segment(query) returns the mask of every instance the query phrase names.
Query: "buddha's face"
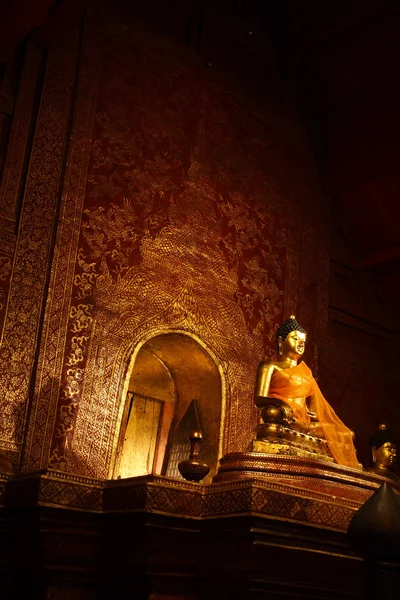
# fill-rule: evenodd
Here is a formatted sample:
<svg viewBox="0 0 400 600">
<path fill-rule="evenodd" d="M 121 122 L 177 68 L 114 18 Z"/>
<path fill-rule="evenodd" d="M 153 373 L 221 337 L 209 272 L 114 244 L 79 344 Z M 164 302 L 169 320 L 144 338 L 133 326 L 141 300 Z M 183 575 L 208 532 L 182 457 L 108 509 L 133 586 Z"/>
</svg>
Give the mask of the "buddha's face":
<svg viewBox="0 0 400 600">
<path fill-rule="evenodd" d="M 296 359 L 300 358 L 304 354 L 306 339 L 306 333 L 301 332 L 296 330 L 289 333 L 284 341 L 279 337 L 278 342 L 282 357 L 283 356 L 287 356 L 291 358 Z"/>
<path fill-rule="evenodd" d="M 374 462 L 386 468 L 393 466 L 396 461 L 397 453 L 396 444 L 390 442 L 386 442 L 381 446 L 377 449 L 373 447 Z"/>
</svg>

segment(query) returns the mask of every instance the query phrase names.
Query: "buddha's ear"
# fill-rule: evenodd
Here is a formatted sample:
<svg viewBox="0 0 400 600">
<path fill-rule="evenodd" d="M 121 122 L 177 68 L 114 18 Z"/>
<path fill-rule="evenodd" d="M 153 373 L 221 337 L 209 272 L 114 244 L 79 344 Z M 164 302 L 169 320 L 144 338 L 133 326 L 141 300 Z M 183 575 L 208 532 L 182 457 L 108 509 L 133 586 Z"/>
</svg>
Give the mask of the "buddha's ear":
<svg viewBox="0 0 400 600">
<path fill-rule="evenodd" d="M 373 446 L 371 448 L 373 463 L 377 462 L 376 461 L 376 448 L 377 447 Z"/>
<path fill-rule="evenodd" d="M 279 351 L 279 355 L 282 355 L 283 351 L 283 340 L 282 336 L 278 336 L 277 340 Z"/>
</svg>

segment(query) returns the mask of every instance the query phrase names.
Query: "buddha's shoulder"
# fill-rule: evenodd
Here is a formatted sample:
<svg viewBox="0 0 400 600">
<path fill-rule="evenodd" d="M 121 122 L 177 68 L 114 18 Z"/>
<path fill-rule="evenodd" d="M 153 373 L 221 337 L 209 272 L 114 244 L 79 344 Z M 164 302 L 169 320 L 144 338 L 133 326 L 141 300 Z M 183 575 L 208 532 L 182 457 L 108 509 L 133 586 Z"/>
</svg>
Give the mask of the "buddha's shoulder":
<svg viewBox="0 0 400 600">
<path fill-rule="evenodd" d="M 270 370 L 282 370 L 282 366 L 280 365 L 278 361 L 264 361 L 260 363 L 258 368 L 263 371 Z"/>
</svg>

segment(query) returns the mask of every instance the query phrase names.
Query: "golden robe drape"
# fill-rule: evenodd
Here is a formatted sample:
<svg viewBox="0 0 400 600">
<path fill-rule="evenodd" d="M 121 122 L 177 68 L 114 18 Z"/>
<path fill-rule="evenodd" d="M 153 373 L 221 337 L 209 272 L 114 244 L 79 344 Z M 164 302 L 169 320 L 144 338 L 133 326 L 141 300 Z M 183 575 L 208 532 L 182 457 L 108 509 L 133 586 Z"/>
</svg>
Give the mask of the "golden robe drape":
<svg viewBox="0 0 400 600">
<path fill-rule="evenodd" d="M 355 468 L 359 468 L 359 463 L 357 459 L 351 431 L 339 418 L 324 397 L 308 366 L 303 362 L 294 367 L 273 372 L 271 380 L 268 397 L 277 398 L 283 400 L 289 404 L 296 418 L 306 425 L 310 424 L 310 418 L 306 410 L 306 398 L 312 396 L 315 404 L 315 410 L 324 432 L 325 438 L 332 454 L 338 464 Z"/>
</svg>

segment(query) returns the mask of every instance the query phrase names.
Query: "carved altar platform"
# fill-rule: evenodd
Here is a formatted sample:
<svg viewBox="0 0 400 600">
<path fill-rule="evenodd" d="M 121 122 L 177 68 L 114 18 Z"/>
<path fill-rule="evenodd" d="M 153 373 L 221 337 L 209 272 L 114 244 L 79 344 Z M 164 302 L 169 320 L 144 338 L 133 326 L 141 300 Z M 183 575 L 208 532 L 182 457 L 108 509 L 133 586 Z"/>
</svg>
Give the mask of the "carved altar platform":
<svg viewBox="0 0 400 600">
<path fill-rule="evenodd" d="M 4 598 L 36 588 L 38 598 L 62 599 L 72 597 L 81 600 L 103 600 L 131 593 L 134 581 L 135 598 L 158 600 L 172 597 L 184 600 L 256 598 L 280 599 L 300 594 L 302 598 L 348 600 L 362 597 L 362 562 L 349 548 L 346 531 L 353 514 L 383 481 L 382 477 L 327 463 L 266 455 L 232 454 L 223 458 L 215 483 L 208 485 L 186 482 L 180 479 L 153 476 L 107 481 L 67 475 L 58 472 L 44 471 L 12 477 L 4 475 L 0 482 L 2 496 L 1 521 L 2 552 L 0 559 Z"/>
<path fill-rule="evenodd" d="M 335 500 L 340 498 L 354 501 L 361 504 L 365 502 L 373 492 L 377 490 L 384 481 L 388 481 L 393 487 L 398 487 L 393 481 L 366 471 L 342 466 L 323 460 L 305 458 L 295 456 L 291 457 L 255 452 L 229 453 L 220 460 L 220 466 L 217 474 L 214 478 L 215 483 L 243 480 L 254 478 L 281 485 L 288 488 L 295 487 L 310 493 L 325 494 Z"/>
</svg>

